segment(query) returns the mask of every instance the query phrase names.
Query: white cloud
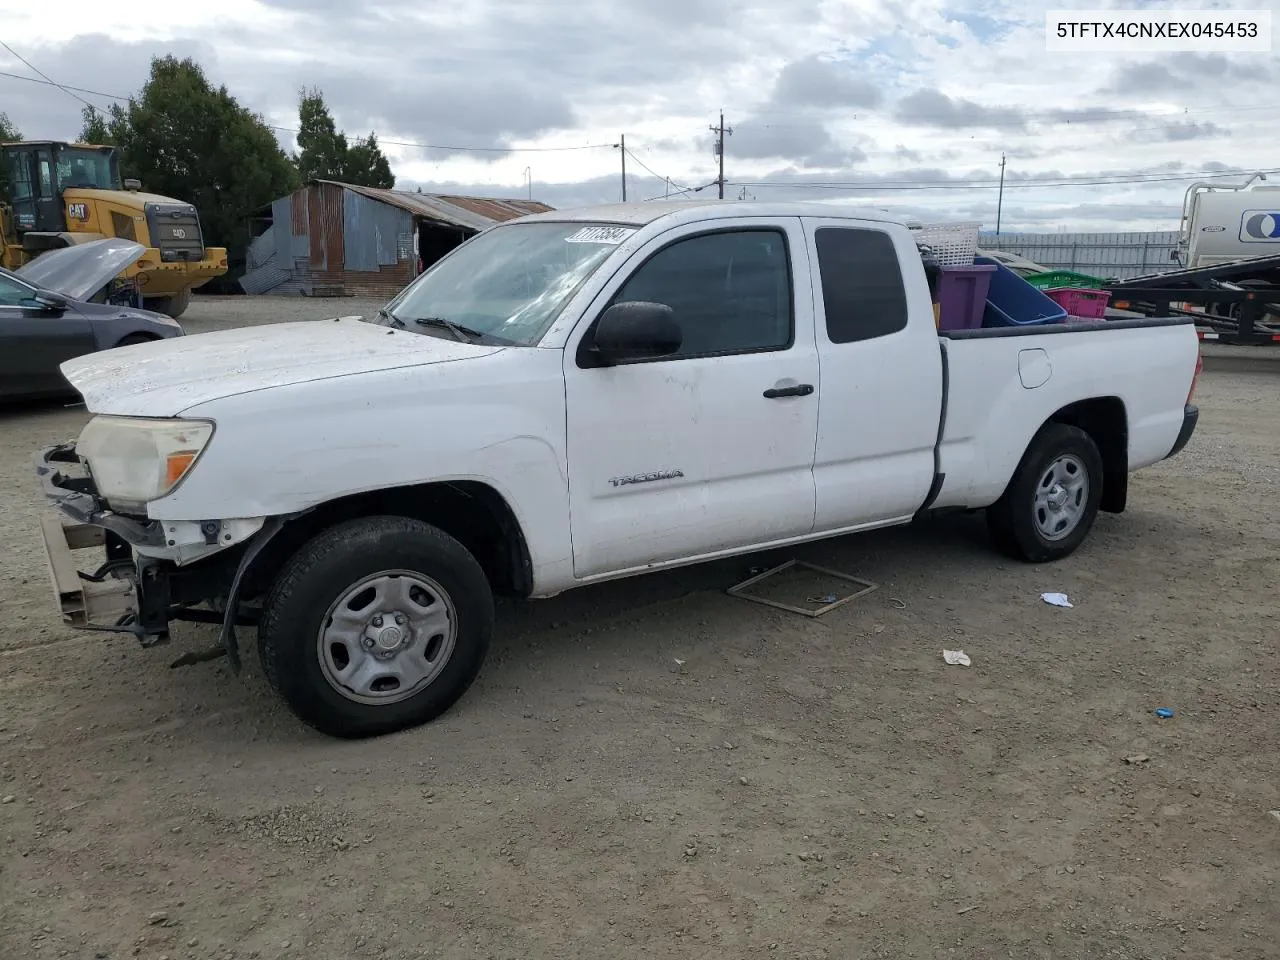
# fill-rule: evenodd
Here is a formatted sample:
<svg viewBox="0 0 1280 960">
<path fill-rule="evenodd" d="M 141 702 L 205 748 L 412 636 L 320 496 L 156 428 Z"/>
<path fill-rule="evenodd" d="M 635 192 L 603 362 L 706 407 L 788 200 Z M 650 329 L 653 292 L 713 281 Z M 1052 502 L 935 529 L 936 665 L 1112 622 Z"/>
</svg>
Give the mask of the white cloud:
<svg viewBox="0 0 1280 960">
<path fill-rule="evenodd" d="M 226 0 L 214 12 L 140 0 L 121 8 L 73 2 L 6 15 L 5 42 L 63 84 L 126 96 L 143 84 L 152 54 L 192 56 L 247 105 L 283 129 L 295 125 L 298 88 L 320 85 L 342 127 L 355 136 L 376 128 L 401 182 L 475 193 L 524 195 L 527 168 L 537 196 L 554 204 L 615 200 L 619 195 L 619 133 L 641 163 L 629 163 L 631 197 L 662 195 L 668 178 L 681 185 L 703 185 L 716 176 L 708 129 L 722 106 L 735 133 L 727 139 L 728 196 L 737 196 L 741 184 L 790 183 L 789 187 L 747 186 L 752 196 L 852 197 L 921 214 L 977 216 L 993 224 L 996 190 L 948 181 L 994 183 L 1002 150 L 1009 157 L 1003 223 L 1010 228 L 1171 229 L 1187 182 L 1021 184 L 1047 175 L 1097 181 L 1102 173 L 1191 175 L 1220 166 L 1266 168 L 1277 165 L 1268 130 L 1280 107 L 1275 59 L 1265 54 L 1046 55 L 1042 8 L 1004 0 L 745 0 L 659 0 L 568 5 L 542 0 L 478 0 L 448 7 L 384 0 L 361 6 L 329 0 Z M 69 138 L 78 132 L 81 102 L 54 87 L 0 76 L 0 105 L 29 137 Z M 473 146 L 599 147 L 592 149 L 504 153 L 430 151 L 396 142 Z M 0 71 L 33 77 L 28 68 L 0 49 Z M 824 189 L 815 184 L 845 183 L 880 189 Z M 107 103 L 99 94 L 79 94 L 96 105 Z"/>
</svg>

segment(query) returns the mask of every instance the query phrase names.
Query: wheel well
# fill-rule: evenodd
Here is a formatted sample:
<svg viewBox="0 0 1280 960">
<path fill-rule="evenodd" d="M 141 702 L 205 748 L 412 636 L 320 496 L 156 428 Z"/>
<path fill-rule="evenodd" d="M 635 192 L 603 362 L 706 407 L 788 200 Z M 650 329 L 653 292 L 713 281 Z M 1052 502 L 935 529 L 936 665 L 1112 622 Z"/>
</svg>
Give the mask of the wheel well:
<svg viewBox="0 0 1280 960">
<path fill-rule="evenodd" d="M 132 333 L 120 338 L 115 345 L 115 347 L 125 346 L 156 341 L 161 338 L 152 334 L 144 333 Z"/>
<path fill-rule="evenodd" d="M 1101 397 L 1076 402 L 1060 409 L 1050 417 L 1050 421 L 1074 426 L 1086 432 L 1098 447 L 1103 463 L 1103 486 L 1100 509 L 1112 513 L 1124 512 L 1127 495 L 1128 469 L 1128 446 L 1127 415 L 1123 401 L 1117 397 Z"/>
<path fill-rule="evenodd" d="M 434 525 L 462 543 L 477 559 L 496 593 L 525 597 L 532 591 L 532 564 L 525 538 L 512 509 L 499 492 L 481 482 L 461 481 L 445 483 L 432 483 L 360 493 L 330 501 L 292 519 L 265 546 L 246 573 L 241 600 L 265 594 L 282 565 L 306 542 L 335 524 L 365 516 L 394 515 L 410 517 Z"/>
</svg>

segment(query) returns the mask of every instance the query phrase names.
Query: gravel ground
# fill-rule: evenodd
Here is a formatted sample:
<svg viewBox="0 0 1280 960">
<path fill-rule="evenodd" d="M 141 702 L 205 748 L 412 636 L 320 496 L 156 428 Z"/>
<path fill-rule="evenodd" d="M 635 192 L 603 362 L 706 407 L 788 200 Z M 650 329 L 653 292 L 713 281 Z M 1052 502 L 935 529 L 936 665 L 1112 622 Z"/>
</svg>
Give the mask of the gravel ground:
<svg viewBox="0 0 1280 960">
<path fill-rule="evenodd" d="M 305 730 L 270 697 L 253 659 L 239 678 L 218 662 L 170 670 L 176 655 L 212 642 L 207 627 L 182 630 L 171 647 L 143 652 L 127 640 L 68 633 L 55 617 L 35 526 L 42 504 L 28 467 L 35 448 L 75 433 L 86 414 L 49 405 L 0 412 L 0 585 L 0 958 L 554 958 L 577 957 L 996 958 L 1274 958 L 1280 938 L 1280 768 L 1274 585 L 1280 445 L 1274 422 L 1280 377 L 1208 370 L 1200 383 L 1201 428 L 1183 455 L 1136 475 L 1126 515 L 1104 517 L 1078 554 L 1053 567 L 1011 565 L 989 551 L 980 522 L 967 517 L 813 545 L 794 555 L 880 582 L 879 591 L 812 621 L 724 595 L 757 557 L 582 590 L 555 600 L 503 609 L 492 656 L 479 682 L 451 713 L 425 728 L 368 742 L 335 742 Z M 193 333 L 218 326 L 367 311 L 376 303 L 199 299 L 183 321 Z M 964 648 L 973 666 L 945 666 L 941 649 Z M 1067 591 L 1073 610 L 1040 602 L 1045 590 Z"/>
</svg>

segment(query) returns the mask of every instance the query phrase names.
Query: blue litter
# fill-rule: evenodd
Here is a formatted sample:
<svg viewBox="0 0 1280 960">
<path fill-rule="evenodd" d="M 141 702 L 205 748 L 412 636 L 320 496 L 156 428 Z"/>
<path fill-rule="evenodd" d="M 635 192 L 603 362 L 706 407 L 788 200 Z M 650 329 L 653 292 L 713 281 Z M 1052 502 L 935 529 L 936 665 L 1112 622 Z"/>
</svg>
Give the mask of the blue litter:
<svg viewBox="0 0 1280 960">
<path fill-rule="evenodd" d="M 1154 713 L 1159 717 L 1165 719 L 1174 717 L 1174 711 L 1169 708 L 1157 708 Z"/>
</svg>

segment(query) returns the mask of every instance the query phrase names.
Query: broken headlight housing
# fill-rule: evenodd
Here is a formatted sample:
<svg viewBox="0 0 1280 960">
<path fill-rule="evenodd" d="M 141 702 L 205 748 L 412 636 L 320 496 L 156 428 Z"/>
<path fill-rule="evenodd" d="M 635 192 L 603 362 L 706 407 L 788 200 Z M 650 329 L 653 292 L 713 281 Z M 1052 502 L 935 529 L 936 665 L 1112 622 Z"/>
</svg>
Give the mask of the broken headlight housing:
<svg viewBox="0 0 1280 960">
<path fill-rule="evenodd" d="M 77 441 L 76 452 L 88 465 L 99 493 L 115 510 L 138 508 L 171 492 L 189 472 L 213 435 L 214 423 L 204 420 L 160 419 L 108 416 L 96 416 L 85 426 Z"/>
</svg>

